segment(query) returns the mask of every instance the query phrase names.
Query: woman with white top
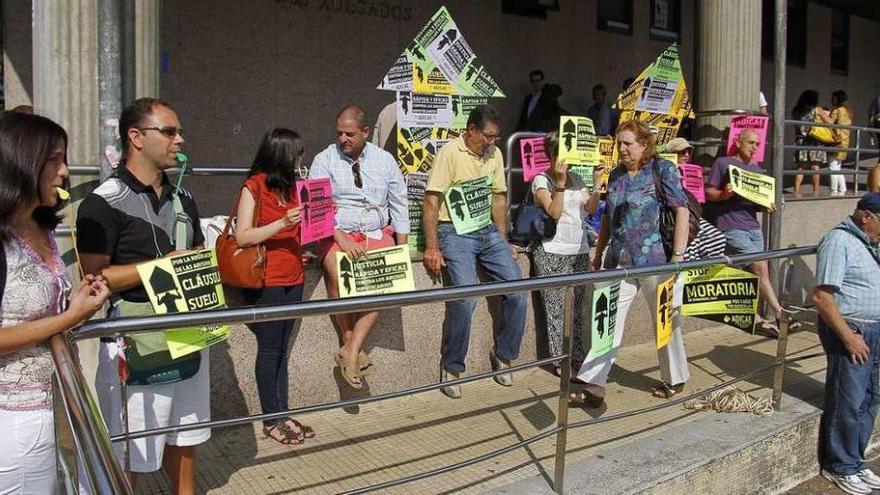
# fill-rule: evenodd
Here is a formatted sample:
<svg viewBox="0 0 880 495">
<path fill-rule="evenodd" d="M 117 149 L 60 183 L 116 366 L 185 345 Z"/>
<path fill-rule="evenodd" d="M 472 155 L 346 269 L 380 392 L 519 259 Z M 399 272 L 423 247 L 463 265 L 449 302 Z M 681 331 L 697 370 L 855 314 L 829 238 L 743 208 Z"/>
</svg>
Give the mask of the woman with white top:
<svg viewBox="0 0 880 495">
<path fill-rule="evenodd" d="M 66 186 L 68 177 L 66 133 L 58 124 L 44 117 L 6 111 L 0 119 L 0 427 L 5 437 L 0 444 L 0 494 L 56 494 L 56 455 L 51 385 L 54 367 L 48 340 L 90 318 L 106 301 L 110 293 L 103 278 L 87 275 L 76 287 L 71 287 L 54 235 L 54 229 L 60 223 L 59 212 L 64 205 L 58 190 Z"/>
<path fill-rule="evenodd" d="M 545 138 L 545 151 L 552 165 L 551 169 L 533 179 L 531 190 L 536 203 L 556 222 L 556 234 L 539 242 L 532 253 L 537 276 L 561 275 L 589 271 L 590 261 L 590 249 L 586 228 L 586 218 L 598 209 L 599 193 L 589 193 L 584 182 L 578 175 L 571 173 L 565 161 L 557 159 L 559 146 L 557 132 L 551 132 Z M 554 356 L 562 354 L 564 288 L 543 289 L 540 295 L 546 314 L 549 353 Z M 574 341 L 571 357 L 573 369 L 577 368 L 586 356 L 583 334 L 585 329 L 583 311 L 585 303 L 586 286 L 575 287 L 573 335 Z"/>
</svg>

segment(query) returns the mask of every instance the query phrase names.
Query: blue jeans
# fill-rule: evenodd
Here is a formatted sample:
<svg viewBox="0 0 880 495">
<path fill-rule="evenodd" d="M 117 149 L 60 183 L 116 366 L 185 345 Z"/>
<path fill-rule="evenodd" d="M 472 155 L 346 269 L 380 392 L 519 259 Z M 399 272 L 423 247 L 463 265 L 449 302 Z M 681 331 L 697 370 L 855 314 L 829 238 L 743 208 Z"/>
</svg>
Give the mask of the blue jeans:
<svg viewBox="0 0 880 495">
<path fill-rule="evenodd" d="M 255 366 L 255 375 L 262 412 L 267 413 L 281 412 L 288 409 L 288 353 L 291 334 L 296 320 L 278 320 L 280 321 L 261 322 L 249 324 L 248 328 L 254 333 L 257 341 L 257 350 Z M 284 287 L 266 287 L 260 290 L 245 290 L 243 294 L 248 305 L 270 305 L 295 303 L 301 301 L 303 293 L 303 284 Z M 264 426 L 270 427 L 285 420 L 283 418 L 264 421 Z"/>
<path fill-rule="evenodd" d="M 729 255 L 750 254 L 764 251 L 764 242 L 762 232 L 759 228 L 754 230 L 732 230 L 724 232 L 725 237 L 727 242 L 725 252 Z"/>
<path fill-rule="evenodd" d="M 522 279 L 520 268 L 512 256 L 510 246 L 499 234 L 494 224 L 463 236 L 456 233 L 451 223 L 439 223 L 438 228 L 439 246 L 446 264 L 446 272 L 453 286 L 475 285 L 479 283 L 476 272 L 478 263 L 493 282 Z M 474 299 L 447 301 L 441 355 L 441 364 L 448 372 L 459 373 L 464 371 L 470 336 L 472 317 L 476 304 Z M 512 360 L 518 357 L 525 326 L 527 301 L 524 293 L 512 293 L 501 296 L 501 302 L 503 319 L 500 332 L 495 339 L 495 355 L 504 360 Z"/>
<path fill-rule="evenodd" d="M 878 384 L 878 365 L 880 361 L 880 323 L 868 323 L 848 321 L 852 329 L 861 334 L 870 350 L 869 361 L 860 365 L 852 362 L 847 351 L 833 330 L 819 319 L 819 336 L 827 357 L 827 368 L 825 390 L 825 402 L 820 433 L 820 450 L 822 467 L 838 475 L 852 475 L 864 468 L 864 457 L 872 432 L 880 401 L 880 388 Z"/>
</svg>

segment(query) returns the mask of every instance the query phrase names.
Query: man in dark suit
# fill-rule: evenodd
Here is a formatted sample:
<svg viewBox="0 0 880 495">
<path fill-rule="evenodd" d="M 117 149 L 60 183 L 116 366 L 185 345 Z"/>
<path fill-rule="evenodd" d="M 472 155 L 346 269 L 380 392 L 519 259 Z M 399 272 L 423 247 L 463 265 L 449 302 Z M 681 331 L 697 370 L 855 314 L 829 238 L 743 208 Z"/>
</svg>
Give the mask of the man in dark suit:
<svg viewBox="0 0 880 495">
<path fill-rule="evenodd" d="M 541 98 L 542 90 L 544 86 L 544 75 L 543 71 L 539 69 L 535 69 L 529 75 L 530 92 L 524 99 L 517 126 L 515 131 L 537 131 L 538 129 L 531 128 L 530 122 L 530 118 L 537 109 Z"/>
</svg>

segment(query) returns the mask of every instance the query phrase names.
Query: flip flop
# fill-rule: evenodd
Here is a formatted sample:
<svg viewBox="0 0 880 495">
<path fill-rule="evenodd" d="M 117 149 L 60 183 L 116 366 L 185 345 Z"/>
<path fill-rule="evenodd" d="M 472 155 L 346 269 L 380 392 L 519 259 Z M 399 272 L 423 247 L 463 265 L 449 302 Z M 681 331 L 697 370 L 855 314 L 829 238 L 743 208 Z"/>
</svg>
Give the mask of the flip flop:
<svg viewBox="0 0 880 495">
<path fill-rule="evenodd" d="M 772 338 L 779 338 L 779 329 L 777 325 L 770 321 L 762 319 L 756 323 L 758 332 L 759 332 Z"/>
<path fill-rule="evenodd" d="M 339 367 L 343 378 L 352 388 L 359 389 L 363 389 L 363 384 L 362 377 L 359 372 L 355 372 L 354 367 L 347 366 L 342 358 L 336 353 L 334 353 L 334 359 Z M 356 379 L 359 381 L 354 381 Z"/>
</svg>

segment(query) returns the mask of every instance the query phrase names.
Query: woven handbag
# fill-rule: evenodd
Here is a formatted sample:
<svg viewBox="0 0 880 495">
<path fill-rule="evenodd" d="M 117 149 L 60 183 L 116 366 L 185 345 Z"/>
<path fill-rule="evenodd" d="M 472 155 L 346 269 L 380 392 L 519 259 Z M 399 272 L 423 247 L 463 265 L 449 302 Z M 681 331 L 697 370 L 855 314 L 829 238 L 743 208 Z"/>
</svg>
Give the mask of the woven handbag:
<svg viewBox="0 0 880 495">
<path fill-rule="evenodd" d="M 264 288 L 266 255 L 265 248 L 262 244 L 246 247 L 241 247 L 237 244 L 232 226 L 236 218 L 236 213 L 241 197 L 240 193 L 227 220 L 223 231 L 217 239 L 215 247 L 220 275 L 222 283 L 232 287 L 250 289 Z M 261 192 L 258 191 L 255 210 L 252 225 L 256 226 L 261 210 Z"/>
</svg>

